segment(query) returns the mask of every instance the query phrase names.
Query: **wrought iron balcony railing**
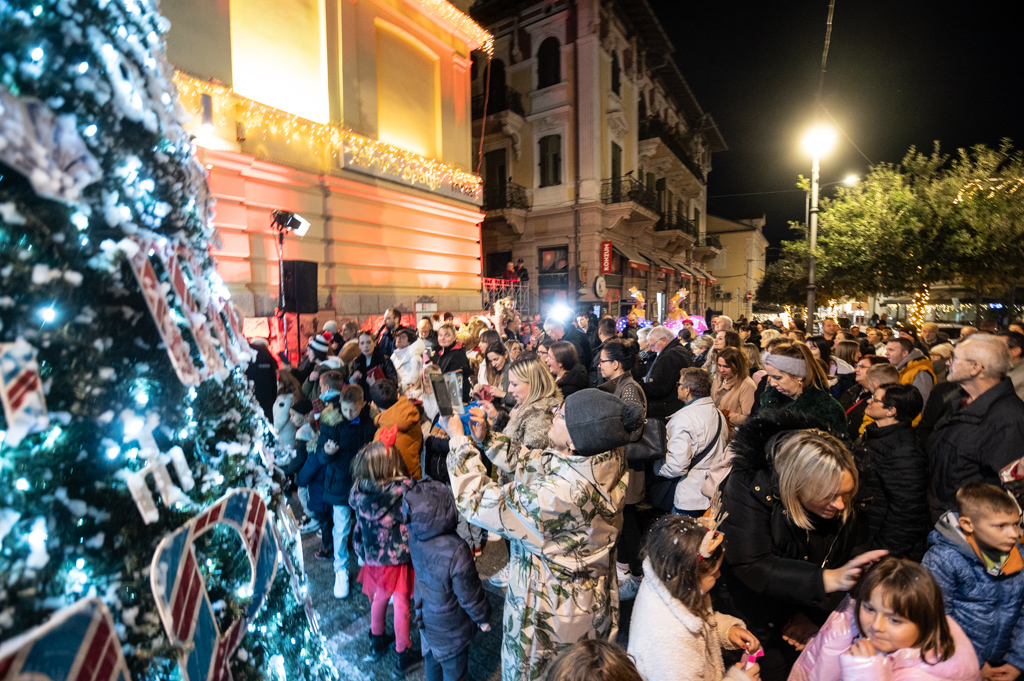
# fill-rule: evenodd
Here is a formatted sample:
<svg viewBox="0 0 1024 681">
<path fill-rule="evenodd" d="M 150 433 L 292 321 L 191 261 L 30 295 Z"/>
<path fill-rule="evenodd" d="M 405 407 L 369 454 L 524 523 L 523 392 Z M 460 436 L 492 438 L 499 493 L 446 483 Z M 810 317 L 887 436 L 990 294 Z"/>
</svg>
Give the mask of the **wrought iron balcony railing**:
<svg viewBox="0 0 1024 681">
<path fill-rule="evenodd" d="M 680 135 L 668 127 L 659 117 L 649 117 L 640 122 L 638 134 L 640 140 L 655 138 L 660 138 L 666 146 L 691 172 L 700 182 L 706 183 L 704 172 L 688 150 L 686 144 Z"/>
<path fill-rule="evenodd" d="M 684 232 L 694 237 L 697 237 L 698 232 L 695 224 L 680 213 L 672 211 L 664 214 L 659 222 L 654 225 L 654 231 L 661 231 L 674 230 Z"/>
<path fill-rule="evenodd" d="M 602 180 L 601 193 L 601 201 L 606 204 L 619 203 L 629 201 L 639 204 L 656 213 L 660 213 L 659 199 L 656 193 L 637 180 L 631 177 L 620 177 Z"/>
<path fill-rule="evenodd" d="M 706 234 L 700 241 L 699 246 L 711 247 L 722 251 L 723 247 L 720 237 L 715 234 Z"/>
<path fill-rule="evenodd" d="M 508 182 L 492 186 L 484 186 L 483 205 L 485 211 L 508 209 L 514 209 L 529 210 L 530 206 L 527 197 L 526 188 L 518 184 Z"/>
<path fill-rule="evenodd" d="M 486 109 L 487 115 L 493 115 L 508 110 L 521 116 L 525 115 L 521 94 L 508 86 L 504 88 L 492 88 L 489 99 L 486 94 L 475 95 L 472 99 L 472 118 L 475 120 L 483 117 L 486 99 Z"/>
</svg>

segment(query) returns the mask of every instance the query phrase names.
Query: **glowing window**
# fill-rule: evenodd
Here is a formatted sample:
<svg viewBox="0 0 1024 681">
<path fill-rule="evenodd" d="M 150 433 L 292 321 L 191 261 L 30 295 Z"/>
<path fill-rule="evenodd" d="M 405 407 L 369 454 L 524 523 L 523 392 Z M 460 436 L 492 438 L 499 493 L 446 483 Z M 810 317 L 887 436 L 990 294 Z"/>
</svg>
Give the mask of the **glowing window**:
<svg viewBox="0 0 1024 681">
<path fill-rule="evenodd" d="M 440 73 L 438 56 L 410 34 L 392 25 L 377 19 L 376 25 L 377 96 L 378 139 L 428 157 L 439 158 L 441 153 L 440 104 Z"/>
</svg>

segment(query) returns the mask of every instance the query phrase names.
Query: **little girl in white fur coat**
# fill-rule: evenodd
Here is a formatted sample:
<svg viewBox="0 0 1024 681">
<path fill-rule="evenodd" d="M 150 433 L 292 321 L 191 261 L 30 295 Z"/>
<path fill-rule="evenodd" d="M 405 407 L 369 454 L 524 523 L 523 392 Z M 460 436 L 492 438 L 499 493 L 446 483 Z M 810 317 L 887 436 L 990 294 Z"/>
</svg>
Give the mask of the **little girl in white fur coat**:
<svg viewBox="0 0 1024 681">
<path fill-rule="evenodd" d="M 721 649 L 744 649 L 752 653 L 761 647 L 756 637 L 745 629 L 742 620 L 712 610 L 708 593 L 719 576 L 724 552 L 721 533 L 707 528 L 701 520 L 679 515 L 666 515 L 652 527 L 647 546 L 643 580 L 633 608 L 628 649 L 645 681 L 742 681 L 759 680 L 759 667 L 755 664 L 745 670 L 742 662 L 725 670 Z"/>
</svg>

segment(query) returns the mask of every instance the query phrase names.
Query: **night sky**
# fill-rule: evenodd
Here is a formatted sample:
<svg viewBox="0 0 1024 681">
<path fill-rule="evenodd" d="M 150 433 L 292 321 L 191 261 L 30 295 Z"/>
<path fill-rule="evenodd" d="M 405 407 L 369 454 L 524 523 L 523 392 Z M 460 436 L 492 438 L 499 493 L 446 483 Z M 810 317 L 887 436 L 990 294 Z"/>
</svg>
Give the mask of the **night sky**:
<svg viewBox="0 0 1024 681">
<path fill-rule="evenodd" d="M 827 109 L 871 162 L 898 162 L 912 144 L 929 153 L 936 139 L 947 153 L 982 142 L 995 147 L 1003 136 L 1013 139 L 1018 148 L 1024 147 L 1024 50 L 1022 36 L 1024 12 L 1011 2 L 930 0 L 836 0 L 823 100 Z M 738 197 L 724 195 L 793 189 L 798 173 L 809 177 L 811 162 L 799 142 L 811 124 L 825 34 L 828 0 L 703 1 L 650 0 L 676 47 L 675 58 L 703 109 L 713 115 L 730 150 L 713 155 L 708 192 L 708 213 L 733 218 L 768 216 L 766 234 L 774 246 L 787 235 L 788 220 L 804 220 L 804 196 L 801 191 Z M 849 173 L 864 174 L 869 163 L 839 131 L 833 152 L 822 159 L 822 183 L 840 180 Z"/>
</svg>

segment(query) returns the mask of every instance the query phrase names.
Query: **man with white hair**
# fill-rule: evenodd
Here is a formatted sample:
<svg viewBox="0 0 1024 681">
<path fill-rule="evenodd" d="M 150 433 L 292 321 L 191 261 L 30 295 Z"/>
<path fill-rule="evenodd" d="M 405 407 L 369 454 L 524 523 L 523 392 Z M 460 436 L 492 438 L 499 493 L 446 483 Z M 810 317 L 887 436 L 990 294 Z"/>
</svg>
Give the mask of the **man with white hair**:
<svg viewBox="0 0 1024 681">
<path fill-rule="evenodd" d="M 591 346 L 588 338 L 574 327 L 563 322 L 557 318 L 549 316 L 545 321 L 543 326 L 545 333 L 556 341 L 563 340 L 572 344 L 576 348 L 578 361 L 582 363 L 584 367 L 589 367 L 593 357 Z"/>
<path fill-rule="evenodd" d="M 730 317 L 723 315 L 717 315 L 712 322 L 712 326 L 715 333 L 722 331 L 729 331 L 733 330 L 733 321 Z"/>
<path fill-rule="evenodd" d="M 966 483 L 978 481 L 999 485 L 999 473 L 1002 468 L 1019 458 L 1024 450 L 1024 402 L 1016 395 L 1012 382 L 1007 376 L 1012 361 L 1004 340 L 988 334 L 976 334 L 957 345 L 951 360 L 948 379 L 959 386 L 959 390 L 951 392 L 945 401 L 945 410 L 937 422 L 928 443 L 932 471 L 929 493 L 929 506 L 934 521 L 945 512 L 956 508 L 956 491 Z"/>
<path fill-rule="evenodd" d="M 642 387 L 647 399 L 647 416 L 652 417 L 667 418 L 685 405 L 678 397 L 677 385 L 681 370 L 690 367 L 691 363 L 685 350 L 679 340 L 671 330 L 662 326 L 652 328 L 647 339 L 651 351 L 657 353 L 657 357 L 651 362 Z"/>
</svg>

